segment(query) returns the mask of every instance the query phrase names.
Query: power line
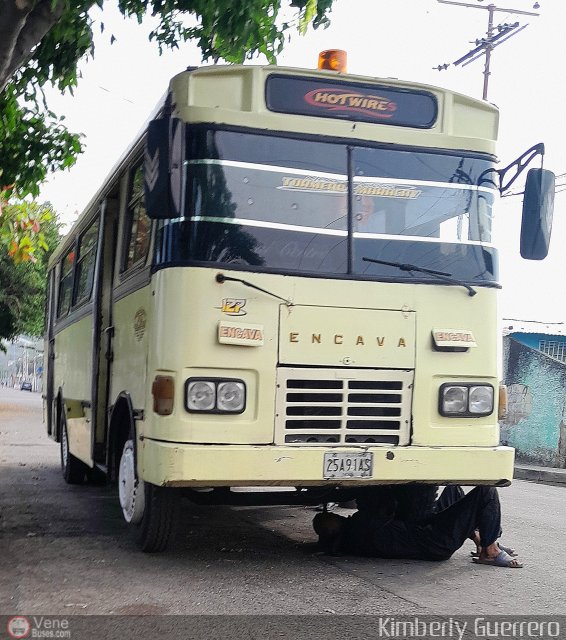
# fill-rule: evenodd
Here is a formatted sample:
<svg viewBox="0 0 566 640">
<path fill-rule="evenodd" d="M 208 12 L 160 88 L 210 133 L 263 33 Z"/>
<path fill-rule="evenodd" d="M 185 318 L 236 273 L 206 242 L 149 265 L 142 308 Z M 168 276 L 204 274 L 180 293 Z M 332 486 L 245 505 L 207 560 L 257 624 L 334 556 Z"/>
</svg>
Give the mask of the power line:
<svg viewBox="0 0 566 640">
<path fill-rule="evenodd" d="M 524 195 L 524 191 L 520 191 L 518 192 L 512 192 L 506 193 L 501 196 L 503 198 L 518 196 L 522 196 Z M 566 184 L 560 184 L 562 185 L 557 185 L 556 184 L 554 193 L 557 194 L 566 191 Z"/>
<path fill-rule="evenodd" d="M 482 98 L 487 100 L 491 58 L 492 50 L 527 27 L 528 23 L 520 26 L 519 22 L 501 24 L 494 27 L 494 16 L 496 12 L 503 12 L 511 14 L 534 16 L 539 16 L 539 13 L 515 9 L 497 7 L 494 3 L 484 6 L 450 0 L 437 0 L 439 3 L 477 9 L 488 10 L 488 19 L 487 34 L 485 38 L 475 40 L 476 47 L 452 63 L 455 66 L 465 66 L 485 55 L 484 75 Z M 447 69 L 451 64 L 443 64 L 433 68 L 440 71 Z M 538 1 L 533 8 L 539 8 Z"/>
</svg>

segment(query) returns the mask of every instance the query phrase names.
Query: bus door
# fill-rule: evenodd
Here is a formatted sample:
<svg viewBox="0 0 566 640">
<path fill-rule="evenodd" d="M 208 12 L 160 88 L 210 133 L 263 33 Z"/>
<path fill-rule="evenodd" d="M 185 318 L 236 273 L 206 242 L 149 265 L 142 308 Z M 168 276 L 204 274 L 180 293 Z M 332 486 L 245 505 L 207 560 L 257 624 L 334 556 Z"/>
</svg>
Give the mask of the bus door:
<svg viewBox="0 0 566 640">
<path fill-rule="evenodd" d="M 116 231 L 119 206 L 117 197 L 111 195 L 101 204 L 99 236 L 93 301 L 94 305 L 93 314 L 94 321 L 93 332 L 92 413 L 92 448 L 94 464 L 105 465 L 105 445 L 107 426 L 107 413 L 111 366 L 113 355 L 112 339 L 114 329 L 112 323 L 112 284 L 114 273 L 114 258 L 116 250 Z"/>
<path fill-rule="evenodd" d="M 54 314 L 56 282 L 56 269 L 52 269 L 49 274 L 48 279 L 48 291 L 46 305 L 46 340 L 44 351 L 43 376 L 45 381 L 43 393 L 44 407 L 44 421 L 47 427 L 47 434 L 56 440 L 56 434 L 54 409 L 54 370 L 55 348 L 55 341 L 53 325 L 54 323 Z"/>
<path fill-rule="evenodd" d="M 130 403 L 135 417 L 141 415 L 145 408 L 146 396 L 147 355 L 149 346 L 148 336 L 152 301 L 150 286 L 151 275 L 150 270 L 151 257 L 150 246 L 152 229 L 151 222 L 146 212 L 143 185 L 143 163 L 140 157 L 129 169 L 125 188 L 126 196 L 122 202 L 116 236 L 120 245 L 116 250 L 111 304 L 112 308 L 111 336 L 112 342 L 112 360 L 109 390 L 109 405 L 117 402 L 119 398 Z"/>
</svg>

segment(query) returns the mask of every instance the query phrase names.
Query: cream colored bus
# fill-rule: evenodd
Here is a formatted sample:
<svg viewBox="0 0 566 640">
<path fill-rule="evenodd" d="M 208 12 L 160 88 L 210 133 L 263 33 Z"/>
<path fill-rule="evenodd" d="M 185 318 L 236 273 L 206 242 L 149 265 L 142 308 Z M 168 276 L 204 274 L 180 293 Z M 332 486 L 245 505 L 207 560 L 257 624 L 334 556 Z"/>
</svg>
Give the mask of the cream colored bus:
<svg viewBox="0 0 566 640">
<path fill-rule="evenodd" d="M 332 71 L 258 66 L 213 66 L 186 70 L 172 79 L 167 95 L 144 131 L 123 156 L 55 252 L 50 263 L 46 361 L 45 417 L 49 434 L 59 442 L 65 481 L 77 484 L 102 477 L 116 484 L 124 517 L 144 551 L 163 550 L 171 535 L 181 497 L 212 503 L 267 502 L 291 504 L 319 503 L 355 496 L 360 489 L 374 485 L 443 483 L 507 485 L 513 477 L 514 450 L 498 445 L 498 257 L 491 236 L 493 209 L 499 193 L 542 148 L 536 147 L 504 170 L 496 169 L 497 109 L 490 104 L 431 86 Z M 530 169 L 526 190 L 521 249 L 524 257 L 541 259 L 548 251 L 554 176 L 544 169 Z"/>
</svg>

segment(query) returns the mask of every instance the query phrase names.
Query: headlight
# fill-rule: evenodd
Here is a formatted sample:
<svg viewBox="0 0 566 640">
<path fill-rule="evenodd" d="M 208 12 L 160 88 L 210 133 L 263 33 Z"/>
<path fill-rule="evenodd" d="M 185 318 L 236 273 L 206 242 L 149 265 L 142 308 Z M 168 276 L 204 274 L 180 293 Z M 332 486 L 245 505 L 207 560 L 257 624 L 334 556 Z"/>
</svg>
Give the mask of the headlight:
<svg viewBox="0 0 566 640">
<path fill-rule="evenodd" d="M 494 406 L 494 391 L 492 385 L 482 385 L 466 383 L 458 384 L 444 384 L 440 386 L 439 401 L 439 411 L 441 415 L 449 417 L 477 417 L 489 415 L 493 412 Z"/>
<path fill-rule="evenodd" d="M 452 386 L 450 387 L 446 387 L 442 396 L 442 413 L 446 414 L 446 415 L 466 413 L 468 404 L 468 391 L 466 387 L 458 386 Z"/>
<path fill-rule="evenodd" d="M 209 411 L 215 408 L 216 391 L 214 383 L 209 381 L 197 381 L 189 381 L 187 392 L 187 406 L 190 411 Z"/>
<path fill-rule="evenodd" d="M 245 403 L 245 387 L 243 382 L 231 381 L 218 383 L 217 407 L 220 411 L 233 412 L 238 412 L 243 410 Z"/>
<path fill-rule="evenodd" d="M 494 391 L 492 386 L 475 386 L 469 388 L 469 412 L 475 415 L 485 415 L 489 414 L 493 411 L 494 401 Z"/>
<path fill-rule="evenodd" d="M 185 407 L 189 412 L 212 413 L 241 413 L 245 410 L 246 400 L 246 387 L 244 382 L 240 380 L 213 378 L 200 379 L 196 378 L 191 378 L 186 381 Z"/>
</svg>

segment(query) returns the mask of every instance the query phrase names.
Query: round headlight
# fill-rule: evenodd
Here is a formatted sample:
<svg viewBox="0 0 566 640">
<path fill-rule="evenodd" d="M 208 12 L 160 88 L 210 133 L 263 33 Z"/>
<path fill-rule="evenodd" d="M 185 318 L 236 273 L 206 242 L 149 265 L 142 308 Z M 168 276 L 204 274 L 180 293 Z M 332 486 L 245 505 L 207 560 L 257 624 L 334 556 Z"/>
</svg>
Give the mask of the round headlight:
<svg viewBox="0 0 566 640">
<path fill-rule="evenodd" d="M 207 381 L 192 381 L 194 382 L 189 382 L 187 392 L 187 408 L 191 411 L 209 411 L 214 409 L 216 396 L 214 383 Z"/>
<path fill-rule="evenodd" d="M 469 394 L 469 413 L 486 415 L 492 413 L 494 405 L 494 391 L 492 386 L 476 386 L 470 387 Z"/>
<path fill-rule="evenodd" d="M 468 391 L 467 387 L 459 386 L 448 386 L 443 388 L 442 403 L 442 412 L 445 414 L 459 414 L 467 412 L 467 401 Z"/>
<path fill-rule="evenodd" d="M 238 412 L 243 410 L 245 405 L 245 387 L 242 382 L 226 381 L 218 384 L 217 407 L 219 411 Z"/>
</svg>

